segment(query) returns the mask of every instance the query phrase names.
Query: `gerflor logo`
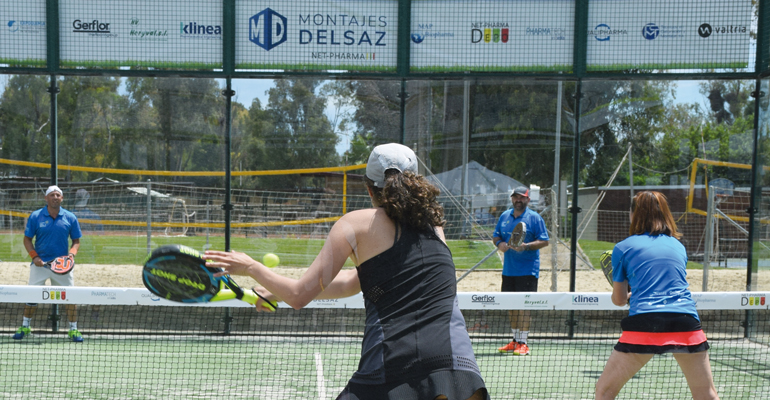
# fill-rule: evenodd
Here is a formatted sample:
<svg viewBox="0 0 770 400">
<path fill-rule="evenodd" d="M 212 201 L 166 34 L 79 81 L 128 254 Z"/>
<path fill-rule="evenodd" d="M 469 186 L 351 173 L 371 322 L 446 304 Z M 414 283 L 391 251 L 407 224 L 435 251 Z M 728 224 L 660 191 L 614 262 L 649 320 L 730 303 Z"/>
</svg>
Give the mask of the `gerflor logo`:
<svg viewBox="0 0 770 400">
<path fill-rule="evenodd" d="M 495 302 L 495 296 L 489 295 L 473 295 L 471 299 L 472 299 L 472 302 L 491 303 Z"/>
<path fill-rule="evenodd" d="M 287 40 L 287 18 L 269 8 L 249 18 L 249 39 L 250 41 L 268 51 L 283 43 Z"/>
<path fill-rule="evenodd" d="M 64 290 L 43 290 L 42 293 L 42 300 L 66 300 L 66 291 Z"/>
</svg>

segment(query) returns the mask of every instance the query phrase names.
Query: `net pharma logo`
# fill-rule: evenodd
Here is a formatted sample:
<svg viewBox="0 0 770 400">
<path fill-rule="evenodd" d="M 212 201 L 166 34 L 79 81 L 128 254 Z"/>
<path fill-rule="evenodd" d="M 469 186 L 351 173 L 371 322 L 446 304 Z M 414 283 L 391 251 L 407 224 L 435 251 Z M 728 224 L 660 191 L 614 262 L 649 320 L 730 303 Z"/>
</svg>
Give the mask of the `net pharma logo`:
<svg viewBox="0 0 770 400">
<path fill-rule="evenodd" d="M 47 289 L 47 288 L 42 290 L 41 294 L 42 300 L 67 300 L 66 294 L 66 290 L 52 289 Z"/>
<path fill-rule="evenodd" d="M 745 295 L 741 295 L 741 307 L 762 306 L 766 305 L 766 295 L 747 295 L 743 294 Z"/>
</svg>

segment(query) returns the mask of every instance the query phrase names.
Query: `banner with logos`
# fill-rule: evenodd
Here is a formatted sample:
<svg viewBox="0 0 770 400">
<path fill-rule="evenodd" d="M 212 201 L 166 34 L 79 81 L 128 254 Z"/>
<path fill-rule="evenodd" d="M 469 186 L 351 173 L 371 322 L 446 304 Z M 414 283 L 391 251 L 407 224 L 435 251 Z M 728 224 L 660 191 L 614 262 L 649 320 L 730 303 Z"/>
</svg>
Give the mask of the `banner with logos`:
<svg viewBox="0 0 770 400">
<path fill-rule="evenodd" d="M 410 40 L 410 63 L 412 72 L 517 71 L 571 71 L 573 62 L 574 0 L 523 0 L 519 1 L 457 0 L 444 1 L 430 0 L 413 0 L 412 5 Z"/>
<path fill-rule="evenodd" d="M 60 57 L 62 66 L 85 67 L 137 66 L 175 68 L 221 68 L 223 43 L 222 29 L 223 9 L 221 0 L 187 0 L 183 2 L 160 2 L 141 0 L 60 0 Z"/>
<path fill-rule="evenodd" d="M 132 305 L 201 306 L 201 304 L 182 304 L 162 299 L 143 288 L 86 287 L 36 286 L 18 285 L 0 285 L 0 303 L 89 304 L 118 305 Z M 617 310 L 629 308 L 615 306 L 611 300 L 611 292 L 581 292 L 577 293 L 559 292 L 542 293 L 538 292 L 459 292 L 457 296 L 460 309 L 523 310 Z M 693 292 L 692 296 L 698 310 L 766 310 L 770 309 L 770 303 L 767 292 Z M 312 308 L 345 308 L 360 309 L 365 307 L 362 293 L 340 299 L 314 300 L 305 307 Z M 246 303 L 238 300 L 226 300 L 202 305 L 214 307 L 254 307 Z M 285 308 L 290 307 L 281 301 L 278 307 Z"/>
<path fill-rule="evenodd" d="M 751 0 L 591 0 L 588 19 L 587 68 L 590 71 L 631 69 L 746 68 L 750 58 L 750 35 L 752 14 Z"/>
<path fill-rule="evenodd" d="M 298 2 L 258 0 L 241 0 L 236 3 L 236 69 L 279 70 L 326 70 L 395 71 L 397 63 L 398 0 L 341 1 L 337 0 L 309 0 Z"/>
<path fill-rule="evenodd" d="M 46 21 L 46 0 L 25 0 L 27 1 L 4 2 L 0 3 L 0 17 L 3 25 L 0 29 L 0 64 L 19 66 L 46 66 L 46 43 L 47 39 L 46 32 L 47 28 Z"/>
</svg>

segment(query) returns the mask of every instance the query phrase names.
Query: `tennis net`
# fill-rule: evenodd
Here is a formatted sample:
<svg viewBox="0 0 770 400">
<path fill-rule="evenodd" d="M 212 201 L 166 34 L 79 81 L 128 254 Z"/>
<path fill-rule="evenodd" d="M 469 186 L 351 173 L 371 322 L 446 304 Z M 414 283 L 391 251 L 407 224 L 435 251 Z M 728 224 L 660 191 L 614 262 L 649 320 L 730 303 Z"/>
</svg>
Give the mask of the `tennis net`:
<svg viewBox="0 0 770 400">
<path fill-rule="evenodd" d="M 208 305 L 180 305 L 157 298 L 144 289 L 120 288 L 1 286 L 0 291 L 0 332 L 1 398 L 98 399 L 208 399 L 212 398 L 287 399 L 335 399 L 357 367 L 365 319 L 361 295 L 345 299 L 315 301 L 299 312 L 283 305 L 276 313 L 256 313 L 249 305 L 235 300 Z M 458 293 L 458 299 L 466 321 L 480 369 L 493 399 L 592 399 L 594 386 L 620 333 L 620 321 L 628 311 L 611 304 L 609 293 Z M 711 348 L 709 352 L 716 385 L 722 399 L 770 399 L 770 312 L 766 293 L 729 293 L 693 293 Z M 672 356 L 656 356 L 626 386 L 617 398 L 628 399 L 652 398 L 659 399 L 690 398 L 686 382 Z M 511 341 L 509 310 L 527 310 L 532 319 L 529 337 L 530 355 L 518 356 L 498 353 L 497 348 Z M 23 306 L 27 302 L 39 303 L 30 337 L 13 341 L 12 334 L 20 324 Z M 65 305 L 78 304 L 78 327 L 86 339 L 83 343 L 68 342 Z M 60 318 L 56 332 L 52 320 Z"/>
</svg>

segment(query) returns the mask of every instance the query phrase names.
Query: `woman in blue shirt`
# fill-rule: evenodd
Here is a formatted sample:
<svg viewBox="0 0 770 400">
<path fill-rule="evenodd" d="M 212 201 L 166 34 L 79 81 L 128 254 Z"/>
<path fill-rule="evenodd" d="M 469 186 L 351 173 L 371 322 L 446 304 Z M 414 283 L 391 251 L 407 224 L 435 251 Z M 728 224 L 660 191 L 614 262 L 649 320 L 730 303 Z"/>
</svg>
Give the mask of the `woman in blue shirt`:
<svg viewBox="0 0 770 400">
<path fill-rule="evenodd" d="M 630 304 L 629 316 L 622 320 L 621 325 L 623 332 L 607 362 L 605 368 L 596 385 L 596 399 L 614 399 L 622 388 L 655 354 L 672 353 L 684 374 L 694 399 L 718 399 L 712 375 L 707 351 L 709 347 L 706 337 L 701 328 L 699 317 L 686 280 L 687 255 L 684 247 L 678 240 L 682 235 L 678 232 L 664 195 L 658 192 L 642 191 L 632 199 L 630 237 L 617 244 L 612 252 L 613 282 L 612 302 L 619 306 Z M 634 292 L 628 292 L 629 284 Z"/>
</svg>

